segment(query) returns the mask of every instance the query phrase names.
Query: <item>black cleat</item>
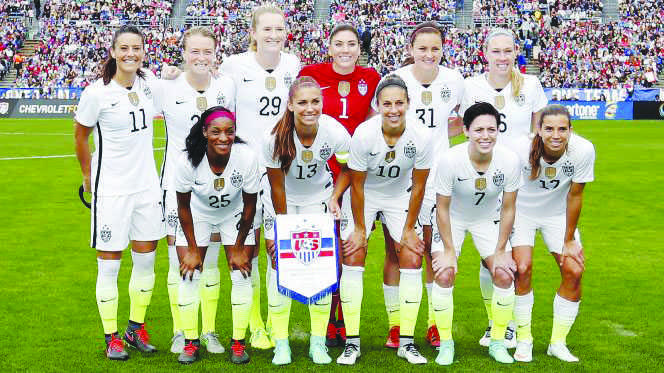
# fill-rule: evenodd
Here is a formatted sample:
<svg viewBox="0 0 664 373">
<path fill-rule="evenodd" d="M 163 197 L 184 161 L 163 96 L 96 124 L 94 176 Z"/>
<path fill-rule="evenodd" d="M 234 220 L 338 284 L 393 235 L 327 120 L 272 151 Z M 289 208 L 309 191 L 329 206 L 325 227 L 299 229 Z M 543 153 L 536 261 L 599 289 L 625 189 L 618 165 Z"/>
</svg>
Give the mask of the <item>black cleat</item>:
<svg viewBox="0 0 664 373">
<path fill-rule="evenodd" d="M 129 346 L 133 347 L 142 352 L 147 353 L 153 353 L 158 350 L 152 345 L 148 343 L 150 338 L 148 333 L 145 329 L 145 325 L 141 324 L 140 328 L 134 329 L 130 326 L 128 326 L 123 337 L 125 341 Z"/>
</svg>

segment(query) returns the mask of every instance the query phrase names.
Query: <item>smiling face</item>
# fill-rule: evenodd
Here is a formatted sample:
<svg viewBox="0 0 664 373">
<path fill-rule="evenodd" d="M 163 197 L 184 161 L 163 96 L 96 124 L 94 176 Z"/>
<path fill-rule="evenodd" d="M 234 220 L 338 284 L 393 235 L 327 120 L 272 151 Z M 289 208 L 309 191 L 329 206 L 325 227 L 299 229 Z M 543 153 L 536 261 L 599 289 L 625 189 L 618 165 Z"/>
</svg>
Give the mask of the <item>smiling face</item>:
<svg viewBox="0 0 664 373">
<path fill-rule="evenodd" d="M 114 44 L 110 51 L 111 56 L 116 60 L 117 71 L 128 74 L 135 74 L 142 65 L 145 54 L 142 36 L 129 32 L 125 32 L 117 36 Z"/>
<path fill-rule="evenodd" d="M 414 62 L 415 69 L 420 69 L 426 71 L 430 71 L 436 69 L 442 58 L 442 42 L 440 34 L 436 32 L 421 32 L 416 35 L 415 39 L 410 47 Z"/>
<path fill-rule="evenodd" d="M 231 119 L 222 117 L 214 119 L 204 130 L 204 135 L 207 139 L 208 143 L 207 150 L 208 155 L 227 156 L 230 154 L 231 148 L 236 136 L 234 123 Z"/>
<path fill-rule="evenodd" d="M 345 31 L 340 31 L 335 34 L 330 41 L 329 52 L 333 59 L 334 66 L 343 71 L 349 70 L 352 71 L 360 55 L 360 46 L 358 38 L 352 31 L 344 30 Z"/>
<path fill-rule="evenodd" d="M 214 40 L 208 37 L 198 34 L 193 34 L 188 37 L 185 43 L 185 47 L 183 53 L 183 58 L 185 62 L 187 70 L 196 75 L 208 75 L 215 63 L 215 52 L 216 46 Z"/>
<path fill-rule="evenodd" d="M 572 130 L 567 116 L 559 114 L 557 115 L 548 115 L 542 118 L 542 124 L 538 129 L 538 133 L 542 139 L 544 146 L 545 153 L 552 156 L 557 156 L 564 152 L 567 146 Z"/>
<path fill-rule="evenodd" d="M 323 104 L 322 92 L 319 88 L 308 84 L 297 89 L 288 103 L 288 110 L 293 112 L 296 127 L 304 126 L 309 127 L 317 125 L 320 116 L 322 112 Z"/>
<path fill-rule="evenodd" d="M 472 152 L 476 152 L 482 155 L 486 155 L 491 153 L 495 145 L 498 132 L 496 117 L 489 114 L 484 114 L 478 116 L 473 120 L 468 128 L 464 128 L 464 134 L 468 137 Z"/>
<path fill-rule="evenodd" d="M 379 112 L 382 118 L 383 127 L 396 128 L 405 125 L 405 115 L 408 108 L 408 99 L 406 91 L 402 87 L 396 86 L 387 86 L 380 91 L 377 99 Z"/>
<path fill-rule="evenodd" d="M 277 13 L 268 12 L 259 15 L 256 24 L 251 30 L 251 36 L 256 42 L 256 47 L 258 52 L 262 52 L 275 53 L 281 51 L 286 38 L 286 31 L 285 20 L 282 15 Z"/>
<path fill-rule="evenodd" d="M 489 74 L 496 74 L 499 76 L 504 76 L 510 74 L 516 59 L 517 50 L 513 38 L 507 35 L 498 35 L 491 38 L 488 42 L 485 49 L 485 54 L 488 64 Z"/>
</svg>

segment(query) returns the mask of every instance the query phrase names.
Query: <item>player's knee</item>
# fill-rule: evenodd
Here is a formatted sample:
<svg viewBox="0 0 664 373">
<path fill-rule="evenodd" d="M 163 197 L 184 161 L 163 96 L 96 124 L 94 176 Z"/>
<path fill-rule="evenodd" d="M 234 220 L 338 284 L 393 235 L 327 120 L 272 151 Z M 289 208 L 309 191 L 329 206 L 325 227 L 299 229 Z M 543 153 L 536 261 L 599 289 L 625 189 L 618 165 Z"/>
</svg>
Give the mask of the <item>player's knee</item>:
<svg viewBox="0 0 664 373">
<path fill-rule="evenodd" d="M 399 259 L 399 267 L 405 269 L 418 269 L 422 267 L 422 258 L 417 255 L 402 255 Z"/>
<path fill-rule="evenodd" d="M 564 261 L 562 268 L 562 274 L 565 279 L 576 281 L 580 281 L 584 272 L 584 268 L 575 261 L 570 259 Z"/>
<path fill-rule="evenodd" d="M 528 281 L 531 279 L 532 275 L 532 263 L 529 259 L 528 261 L 524 260 L 525 261 L 517 261 L 517 271 L 519 279 L 523 281 Z"/>
<path fill-rule="evenodd" d="M 435 280 L 436 282 L 439 286 L 447 288 L 453 286 L 455 281 L 455 272 L 453 267 L 448 267 L 436 275 Z"/>
<path fill-rule="evenodd" d="M 493 281 L 496 286 L 503 288 L 507 288 L 511 286 L 512 282 L 512 278 L 510 275 L 505 269 L 501 268 L 497 268 L 494 272 L 493 277 Z"/>
</svg>

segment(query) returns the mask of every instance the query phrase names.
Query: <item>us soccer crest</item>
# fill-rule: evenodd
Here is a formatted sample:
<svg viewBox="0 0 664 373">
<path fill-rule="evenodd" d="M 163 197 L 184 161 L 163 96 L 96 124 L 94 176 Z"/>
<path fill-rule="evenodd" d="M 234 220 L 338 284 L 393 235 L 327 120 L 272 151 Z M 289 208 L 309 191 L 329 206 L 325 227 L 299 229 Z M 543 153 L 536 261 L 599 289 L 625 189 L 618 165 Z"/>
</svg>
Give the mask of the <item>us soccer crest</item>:
<svg viewBox="0 0 664 373">
<path fill-rule="evenodd" d="M 137 93 L 135 92 L 129 92 L 128 95 L 129 102 L 134 106 L 137 106 L 139 103 L 139 97 Z"/>
<path fill-rule="evenodd" d="M 546 167 L 545 170 L 545 175 L 548 179 L 552 179 L 556 177 L 557 171 L 555 167 Z"/>
<path fill-rule="evenodd" d="M 106 243 L 110 241 L 112 237 L 112 233 L 110 228 L 108 225 L 104 225 L 102 228 L 102 230 L 100 232 L 100 237 L 102 241 Z"/>
<path fill-rule="evenodd" d="M 214 180 L 214 189 L 217 191 L 223 190 L 225 186 L 225 182 L 224 178 L 218 178 Z"/>
<path fill-rule="evenodd" d="M 563 164 L 562 168 L 563 172 L 566 176 L 571 177 L 574 175 L 574 166 L 571 162 L 567 161 Z"/>
<path fill-rule="evenodd" d="M 269 76 L 265 78 L 265 88 L 269 91 L 273 91 L 276 87 L 276 78 L 271 76 Z"/>
<path fill-rule="evenodd" d="M 198 110 L 201 111 L 205 111 L 207 108 L 207 100 L 205 96 L 200 96 L 196 98 L 196 105 Z"/>
<path fill-rule="evenodd" d="M 365 96 L 368 92 L 368 85 L 364 79 L 361 79 L 358 83 L 358 84 L 357 88 L 359 93 L 363 96 Z"/>
<path fill-rule="evenodd" d="M 313 152 L 310 150 L 303 150 L 301 155 L 301 159 L 306 163 L 307 163 L 313 160 Z"/>
<path fill-rule="evenodd" d="M 404 148 L 404 154 L 409 158 L 414 158 L 416 154 L 417 150 L 416 147 L 413 142 L 408 142 L 406 146 Z"/>
<path fill-rule="evenodd" d="M 177 211 L 173 209 L 174 210 L 170 210 L 167 216 L 167 224 L 171 227 L 176 227 L 176 226 L 178 222 L 178 218 Z"/>
<path fill-rule="evenodd" d="M 321 159 L 323 160 L 327 160 L 331 155 L 331 147 L 326 143 L 325 142 L 321 148 L 320 147 L 319 154 Z"/>
<path fill-rule="evenodd" d="M 311 304 L 334 292 L 338 287 L 338 252 L 334 220 L 330 214 L 286 214 L 288 215 L 277 215 L 275 224 L 277 281 L 279 292 L 291 298 L 306 304 Z"/>
<path fill-rule="evenodd" d="M 390 150 L 392 151 L 388 151 L 385 155 L 385 159 L 384 159 L 386 163 L 391 163 L 396 157 L 396 151 L 394 150 Z"/>
<path fill-rule="evenodd" d="M 486 179 L 485 177 L 475 178 L 475 189 L 479 191 L 485 190 L 487 185 Z"/>
<path fill-rule="evenodd" d="M 435 242 L 439 242 L 441 241 L 441 237 L 440 233 L 435 233 L 433 236 L 433 241 Z"/>
<path fill-rule="evenodd" d="M 150 99 L 152 94 L 151 95 L 151 91 L 149 87 L 147 86 L 145 86 L 143 90 L 144 93 L 147 98 Z"/>
<path fill-rule="evenodd" d="M 443 86 L 441 89 L 440 93 L 441 97 L 441 100 L 446 103 L 451 99 L 451 89 L 447 86 Z"/>
<path fill-rule="evenodd" d="M 498 171 L 499 172 L 494 173 L 493 178 L 492 177 L 494 185 L 498 187 L 502 186 L 504 182 L 504 175 L 502 172 Z"/>
<path fill-rule="evenodd" d="M 522 106 L 525 104 L 525 96 L 522 94 L 517 95 L 514 99 L 517 104 L 517 105 Z"/>
<path fill-rule="evenodd" d="M 350 82 L 346 81 L 340 81 L 338 84 L 338 93 L 343 97 L 347 96 L 350 92 L 350 87 L 351 89 Z"/>
<path fill-rule="evenodd" d="M 274 224 L 274 217 L 266 213 L 264 219 L 263 225 L 265 230 L 271 230 Z"/>
<path fill-rule="evenodd" d="M 340 224 L 340 231 L 342 231 L 346 230 L 349 221 L 348 217 L 346 213 L 342 211 L 341 215 Z"/>
<path fill-rule="evenodd" d="M 432 101 L 432 92 L 427 90 L 421 92 L 421 100 L 424 105 L 430 105 Z"/>
<path fill-rule="evenodd" d="M 293 81 L 293 80 L 292 76 L 288 73 L 287 72 L 283 79 L 284 83 L 284 84 L 286 87 L 290 87 Z"/>
<path fill-rule="evenodd" d="M 230 181 L 231 181 L 231 185 L 238 189 L 242 186 L 243 182 L 243 176 L 236 170 L 234 170 L 231 176 Z"/>
<path fill-rule="evenodd" d="M 225 106 L 226 104 L 226 98 L 222 91 L 219 91 L 216 99 L 218 105 Z"/>
</svg>

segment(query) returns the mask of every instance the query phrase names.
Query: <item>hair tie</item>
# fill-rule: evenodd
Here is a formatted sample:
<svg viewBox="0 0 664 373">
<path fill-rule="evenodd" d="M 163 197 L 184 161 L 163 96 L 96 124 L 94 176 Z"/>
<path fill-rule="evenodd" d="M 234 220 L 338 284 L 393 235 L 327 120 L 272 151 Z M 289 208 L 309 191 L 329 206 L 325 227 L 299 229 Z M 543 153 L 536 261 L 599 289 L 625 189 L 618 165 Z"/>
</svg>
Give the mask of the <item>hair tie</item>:
<svg viewBox="0 0 664 373">
<path fill-rule="evenodd" d="M 224 111 L 219 110 L 221 111 L 216 111 L 207 116 L 207 117 L 204 123 L 204 127 L 207 128 L 212 121 L 219 118 L 225 118 L 229 119 L 235 123 L 236 119 L 234 112 Z"/>
</svg>

